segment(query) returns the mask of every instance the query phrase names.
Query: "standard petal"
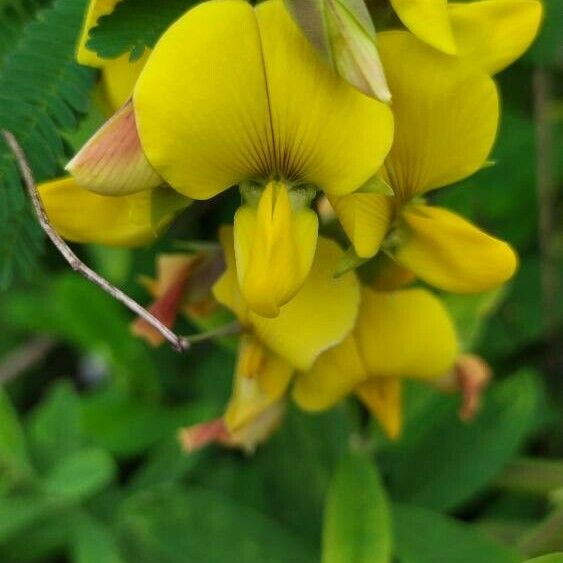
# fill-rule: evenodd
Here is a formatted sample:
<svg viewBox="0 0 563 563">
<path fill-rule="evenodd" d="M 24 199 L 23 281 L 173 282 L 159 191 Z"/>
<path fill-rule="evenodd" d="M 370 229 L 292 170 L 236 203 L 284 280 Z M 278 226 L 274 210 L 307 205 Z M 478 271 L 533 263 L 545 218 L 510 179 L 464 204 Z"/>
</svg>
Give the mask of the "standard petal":
<svg viewBox="0 0 563 563">
<path fill-rule="evenodd" d="M 293 397 L 296 402 L 303 410 L 312 411 L 318 411 L 330 408 L 351 392 L 361 383 L 369 377 L 362 363 L 353 334 L 349 334 L 342 343 L 324 352 L 316 361 L 310 370 L 297 375 L 293 389 Z"/>
<path fill-rule="evenodd" d="M 289 179 L 313 185 L 328 193 L 342 195 L 354 191 L 378 171 L 391 145 L 393 133 L 393 120 L 391 110 L 384 104 L 362 94 L 338 76 L 323 62 L 289 15 L 280 0 L 269 0 L 258 5 L 256 11 L 261 37 L 273 131 L 272 143 L 274 171 Z"/>
<path fill-rule="evenodd" d="M 452 322 L 445 308 L 439 300 L 429 292 L 423 289 L 409 289 L 392 292 L 379 292 L 364 288 L 362 294 L 362 301 L 355 333 L 359 349 L 367 370 L 372 377 L 410 378 L 429 379 L 442 376 L 451 368 L 457 354 L 457 339 Z"/>
<path fill-rule="evenodd" d="M 134 101 L 142 143 L 149 160 L 163 178 L 177 190 L 196 199 L 207 199 L 243 180 L 268 175 L 272 136 L 260 36 L 253 8 L 246 2 L 225 0 L 204 2 L 189 11 L 166 31 L 157 44 L 138 81 L 134 95 Z"/>
<path fill-rule="evenodd" d="M 334 209 L 345 232 L 351 242 L 358 257 L 363 258 L 371 258 L 377 253 L 391 223 L 393 211 L 392 198 L 384 195 L 371 193 L 353 193 L 345 196 L 330 196 L 329 200 Z"/>
<path fill-rule="evenodd" d="M 428 283 L 446 291 L 461 293 L 470 293 L 486 291 L 502 285 L 514 274 L 517 266 L 517 257 L 513 249 L 506 243 L 485 233 L 458 215 L 442 208 L 432 206 L 416 205 L 404 211 L 402 217 L 406 225 L 405 242 L 400 245 L 395 253 L 396 260 Z"/>
<path fill-rule="evenodd" d="M 293 298 L 303 284 L 310 270 L 315 253 L 318 229 L 318 219 L 316 214 L 308 208 L 296 211 L 292 209 L 287 188 L 282 184 L 271 182 L 264 191 L 256 208 L 244 204 L 235 214 L 234 236 L 237 271 L 241 292 L 250 309 L 262 316 L 271 318 L 278 315 L 281 307 Z"/>
<path fill-rule="evenodd" d="M 141 137 L 146 154 L 159 173 L 178 190 L 197 199 L 206 199 L 241 181 L 254 178 L 267 179 L 275 174 L 293 181 L 313 184 L 330 192 L 345 193 L 352 191 L 375 173 L 389 149 L 392 138 L 392 116 L 388 107 L 361 94 L 326 67 L 290 18 L 280 0 L 265 1 L 254 11 L 247 3 L 226 0 L 207 2 L 193 9 L 171 27 L 159 41 L 138 82 L 134 97 Z"/>
<path fill-rule="evenodd" d="M 372 414 L 380 423 L 389 438 L 395 439 L 399 436 L 402 425 L 402 390 L 403 384 L 401 380 L 397 378 L 372 378 L 358 386 L 356 390 L 357 395 L 368 408 Z"/>
<path fill-rule="evenodd" d="M 451 55 L 455 55 L 457 50 L 456 43 L 449 19 L 447 7 L 448 0 L 391 0 L 391 4 L 404 25 L 415 35 L 424 42 L 445 53 Z"/>
<path fill-rule="evenodd" d="M 105 64 L 106 60 L 98 57 L 96 53 L 90 50 L 86 46 L 90 31 L 97 23 L 98 19 L 105 15 L 112 13 L 119 0 L 89 0 L 89 2 L 84 21 L 77 49 L 76 57 L 79 63 L 85 65 L 95 67 L 101 67 Z"/>
<path fill-rule="evenodd" d="M 172 220 L 177 213 L 189 204 L 189 200 L 182 198 L 169 189 L 160 189 L 127 196 L 115 197 L 97 195 L 80 187 L 73 178 L 68 177 L 41 184 L 38 189 L 48 217 L 56 231 L 64 238 L 73 242 L 90 243 L 119 246 L 140 246 L 155 240 L 158 235 Z"/>
<path fill-rule="evenodd" d="M 528 48 L 536 36 L 542 19 L 542 3 L 537 0 L 483 0 L 464 3 L 452 3 L 447 7 L 458 47 L 458 54 L 492 74 L 499 72 L 520 57 Z"/>
<path fill-rule="evenodd" d="M 100 77 L 101 87 L 108 104 L 112 111 L 116 111 L 131 98 L 135 84 L 150 55 L 150 49 L 145 49 L 143 56 L 138 60 L 131 62 L 128 54 L 122 56 L 116 59 L 105 60 Z"/>
<path fill-rule="evenodd" d="M 120 109 L 102 126 L 67 165 L 66 168 L 80 185 L 91 191 L 104 195 L 125 195 L 152 189 L 163 184 L 162 178 L 157 174 L 149 163 L 141 147 L 133 105 L 130 101 Z"/>
<path fill-rule="evenodd" d="M 386 173 L 397 198 L 408 199 L 417 194 L 461 180 L 481 168 L 486 161 L 496 135 L 499 113 L 499 97 L 494 81 L 486 74 L 455 58 L 440 53 L 421 42 L 408 32 L 391 31 L 379 34 L 379 47 L 393 97 L 393 107 L 395 118 L 395 141 L 385 164 Z"/>
</svg>

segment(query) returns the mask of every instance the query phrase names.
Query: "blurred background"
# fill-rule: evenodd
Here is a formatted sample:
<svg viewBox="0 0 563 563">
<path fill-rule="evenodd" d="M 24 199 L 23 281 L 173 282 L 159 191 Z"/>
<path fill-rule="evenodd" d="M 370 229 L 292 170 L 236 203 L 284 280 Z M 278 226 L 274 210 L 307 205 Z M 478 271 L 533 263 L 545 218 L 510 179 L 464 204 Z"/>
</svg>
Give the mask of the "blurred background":
<svg viewBox="0 0 563 563">
<path fill-rule="evenodd" d="M 502 124 L 490 166 L 458 185 L 437 192 L 435 200 L 475 220 L 480 226 L 515 245 L 521 260 L 518 276 L 501 292 L 484 296 L 446 298 L 467 343 L 490 363 L 495 373 L 480 413 L 471 424 L 458 421 L 459 398 L 412 385 L 408 388 L 405 431 L 399 441 L 391 444 L 351 403 L 315 417 L 290 409 L 282 428 L 253 456 L 214 447 L 189 455 L 179 451 L 176 429 L 220 415 L 230 392 L 235 350 L 229 343 L 203 343 L 182 356 L 164 346 L 154 350 L 130 334 L 130 313 L 72 271 L 43 238 L 30 211 L 5 146 L 0 145 L 0 547 L 0 561 L 157 562 L 309 562 L 320 560 L 325 499 L 337 463 L 360 427 L 368 430 L 392 515 L 396 560 L 406 563 L 521 561 L 526 557 L 563 550 L 563 255 L 562 142 L 563 108 L 561 35 L 563 12 L 560 0 L 551 0 L 540 37 L 524 57 L 498 77 L 503 99 Z M 23 144 L 40 181 L 60 175 L 61 166 L 103 118 L 90 96 L 95 74 L 72 63 L 73 46 L 85 3 L 72 0 L 0 0 L 0 126 L 24 133 Z M 239 197 L 233 189 L 211 202 L 188 209 L 165 236 L 150 248 L 127 250 L 77 245 L 80 258 L 143 304 L 151 301 L 138 276 L 154 277 L 156 256 L 177 249 L 177 241 L 215 239 L 217 226 L 231 222 Z M 189 335 L 198 329 L 182 319 L 176 332 Z"/>
</svg>

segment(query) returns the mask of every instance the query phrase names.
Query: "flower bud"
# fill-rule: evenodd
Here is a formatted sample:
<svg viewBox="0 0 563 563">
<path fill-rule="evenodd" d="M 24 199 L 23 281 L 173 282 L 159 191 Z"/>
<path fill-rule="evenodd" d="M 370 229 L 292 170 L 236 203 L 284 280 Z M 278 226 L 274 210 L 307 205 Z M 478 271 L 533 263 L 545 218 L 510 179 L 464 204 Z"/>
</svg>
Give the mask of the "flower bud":
<svg viewBox="0 0 563 563">
<path fill-rule="evenodd" d="M 322 55 L 345 80 L 365 94 L 386 103 L 390 102 L 391 96 L 376 45 L 375 29 L 365 3 L 361 0 L 286 0 L 287 7 L 304 33 Z"/>
</svg>

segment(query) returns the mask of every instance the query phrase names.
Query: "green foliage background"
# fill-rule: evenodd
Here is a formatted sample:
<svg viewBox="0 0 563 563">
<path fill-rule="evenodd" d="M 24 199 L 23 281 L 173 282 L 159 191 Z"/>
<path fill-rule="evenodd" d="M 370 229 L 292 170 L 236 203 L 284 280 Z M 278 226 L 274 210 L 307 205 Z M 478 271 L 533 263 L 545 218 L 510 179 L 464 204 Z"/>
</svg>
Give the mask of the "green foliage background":
<svg viewBox="0 0 563 563">
<path fill-rule="evenodd" d="M 408 387 L 404 438 L 391 444 L 352 402 L 315 417 L 291 409 L 281 430 L 252 457 L 214 447 L 188 457 L 180 453 L 175 437 L 176 428 L 220 415 L 229 393 L 234 359 L 232 347 L 206 343 L 183 357 L 166 348 L 153 351 L 129 335 L 129 314 L 111 299 L 69 271 L 55 251 L 45 245 L 30 211 L 11 154 L 0 140 L 0 308 L 0 560 L 8 562 L 76 561 L 80 563 L 155 562 L 222 562 L 425 563 L 509 563 L 563 550 L 563 362 L 561 334 L 563 301 L 556 288 L 561 279 L 563 247 L 561 184 L 561 46 L 558 36 L 563 15 L 559 0 L 550 0 L 543 32 L 529 54 L 498 77 L 503 95 L 503 120 L 492 166 L 437 196 L 441 203 L 457 209 L 515 245 L 521 255 L 520 273 L 501 296 L 448 297 L 448 304 L 461 325 L 464 343 L 484 356 L 494 367 L 496 378 L 474 423 L 464 424 L 457 419 L 458 397 L 439 394 L 416 384 Z M 74 63 L 74 50 L 85 0 L 0 0 L 0 125 L 18 136 L 39 180 L 54 177 L 100 119 L 90 101 L 96 73 Z M 155 255 L 182 240 L 213 238 L 218 225 L 231 219 L 238 197 L 229 192 L 204 209 L 190 208 L 166 237 L 151 248 L 133 251 L 84 246 L 77 251 L 94 268 L 143 302 L 148 299 L 136 280 L 139 273 L 153 274 Z M 136 58 L 190 2 L 186 0 L 162 2 L 124 0 L 92 33 L 90 46 L 108 58 L 128 51 Z M 552 555 L 536 563 L 562 562 L 561 556 Z M 546 169 L 550 179 L 545 185 L 538 179 Z M 196 331 L 184 321 L 181 333 Z"/>
</svg>

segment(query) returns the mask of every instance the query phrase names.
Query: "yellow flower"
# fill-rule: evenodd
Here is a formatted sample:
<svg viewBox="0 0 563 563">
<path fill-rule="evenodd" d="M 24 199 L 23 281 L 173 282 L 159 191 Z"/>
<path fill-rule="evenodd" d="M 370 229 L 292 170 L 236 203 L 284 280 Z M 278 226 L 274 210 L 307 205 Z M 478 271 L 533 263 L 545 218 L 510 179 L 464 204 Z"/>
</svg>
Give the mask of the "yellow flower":
<svg viewBox="0 0 563 563">
<path fill-rule="evenodd" d="M 461 60 L 441 53 L 424 44 L 408 32 L 392 31 L 379 34 L 379 48 L 393 95 L 393 107 L 395 119 L 395 141 L 382 169 L 382 176 L 394 191 L 394 197 L 371 193 L 356 193 L 332 200 L 334 208 L 358 255 L 367 259 L 376 253 L 385 237 L 384 248 L 399 264 L 410 270 L 423 280 L 444 290 L 458 292 L 479 292 L 501 285 L 514 273 L 517 262 L 516 255 L 509 245 L 483 232 L 466 220 L 447 210 L 426 205 L 421 197 L 428 192 L 463 179 L 484 167 L 496 135 L 499 115 L 499 99 L 496 86 L 488 75 Z"/>
<path fill-rule="evenodd" d="M 307 208 L 318 189 L 334 195 L 354 192 L 377 172 L 392 143 L 393 123 L 390 108 L 356 90 L 327 67 L 287 13 L 281 0 L 268 0 L 255 7 L 237 0 L 212 0 L 195 7 L 173 24 L 161 37 L 140 76 L 133 95 L 135 115 L 143 151 L 156 173 L 178 192 L 193 199 L 208 199 L 238 183 L 244 202 L 235 219 L 236 259 L 243 296 L 253 310 L 271 318 L 293 297 L 305 281 L 315 250 L 318 220 Z M 103 184 L 88 170 L 100 158 L 85 163 L 81 152 L 69 168 L 82 185 L 103 193 L 124 193 L 122 175 L 113 176 L 120 185 L 113 186 L 106 175 Z M 91 146 L 85 147 L 93 154 L 101 154 Z"/>
<path fill-rule="evenodd" d="M 298 375 L 293 390 L 293 397 L 300 407 L 306 410 L 317 411 L 329 408 L 351 392 L 355 392 L 380 422 L 389 436 L 395 438 L 400 433 L 402 418 L 402 404 L 401 391 L 403 379 L 435 380 L 443 376 L 453 367 L 457 352 L 457 338 L 451 319 L 441 302 L 429 292 L 423 289 L 409 289 L 392 292 L 379 292 L 363 287 L 358 320 L 352 333 L 340 344 L 321 355 L 311 369 Z"/>
<path fill-rule="evenodd" d="M 480 0 L 469 2 L 449 2 L 445 0 L 391 0 L 391 4 L 406 27 L 420 39 L 435 48 L 449 55 L 456 55 L 478 66 L 490 74 L 495 74 L 513 62 L 523 54 L 536 36 L 542 18 L 542 3 L 538 0 Z"/>
<path fill-rule="evenodd" d="M 342 341 L 353 327 L 357 314 L 360 295 L 359 285 L 353 272 L 334 280 L 333 273 L 341 256 L 341 250 L 334 242 L 321 238 L 318 243 L 318 249 L 310 274 L 294 299 L 284 306 L 276 318 L 265 318 L 251 311 L 242 298 L 238 282 L 235 264 L 235 253 L 232 229 L 224 228 L 220 236 L 225 253 L 226 271 L 213 288 L 216 299 L 234 313 L 244 329 L 240 344 L 232 397 L 227 408 L 224 419 L 228 433 L 232 435 L 246 436 L 245 447 L 251 449 L 257 444 L 250 438 L 257 435 L 257 422 L 279 411 L 294 372 L 308 370 L 322 352 Z"/>
</svg>

